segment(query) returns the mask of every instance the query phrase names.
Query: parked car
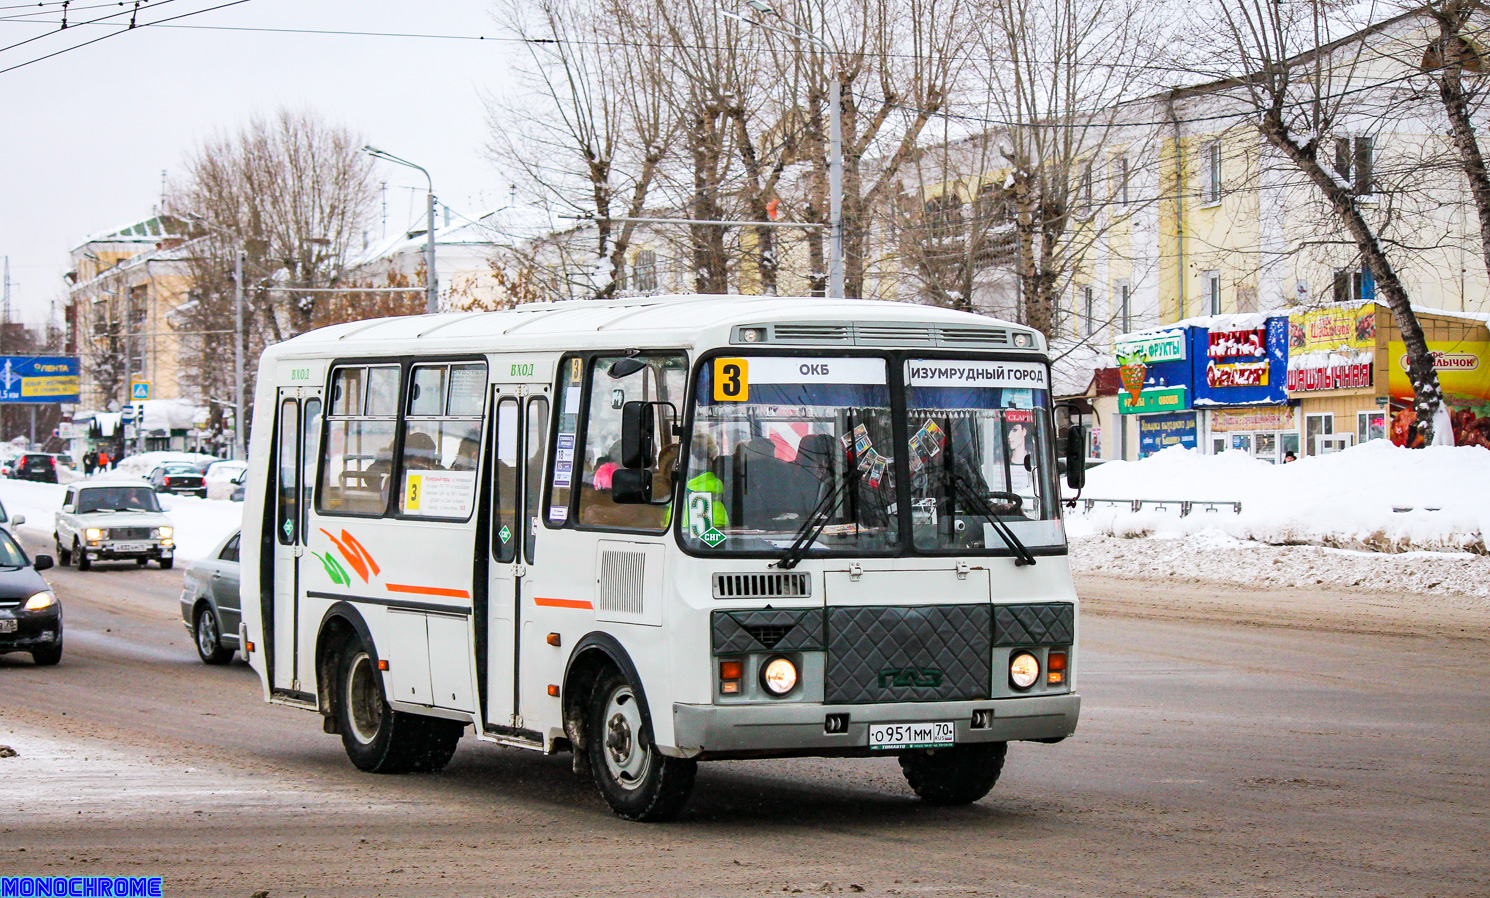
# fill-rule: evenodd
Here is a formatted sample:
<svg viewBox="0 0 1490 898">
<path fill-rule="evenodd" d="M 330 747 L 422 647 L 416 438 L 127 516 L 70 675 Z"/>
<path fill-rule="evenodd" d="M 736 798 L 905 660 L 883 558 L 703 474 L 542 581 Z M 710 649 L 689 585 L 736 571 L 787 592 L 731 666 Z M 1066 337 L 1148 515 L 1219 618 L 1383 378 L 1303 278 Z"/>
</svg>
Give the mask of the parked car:
<svg viewBox="0 0 1490 898">
<path fill-rule="evenodd" d="M 87 571 L 95 560 L 133 560 L 142 567 L 155 558 L 163 569 L 171 569 L 174 557 L 174 528 L 170 518 L 164 515 L 155 493 L 150 486 L 139 481 L 85 481 L 67 488 L 62 508 L 56 513 L 54 534 L 59 562 L 65 565 L 75 562 L 80 571 Z"/>
<path fill-rule="evenodd" d="M 234 501 L 242 501 L 248 466 L 247 462 L 232 460 L 220 460 L 207 465 L 205 473 L 207 499 L 228 499 Z"/>
<path fill-rule="evenodd" d="M 54 483 L 59 482 L 59 468 L 70 468 L 70 458 L 46 453 L 25 453 L 16 459 L 13 469 L 13 477 L 17 479 Z"/>
<path fill-rule="evenodd" d="M 147 478 L 156 492 L 167 492 L 177 494 L 190 494 L 205 498 L 207 493 L 203 474 L 197 466 L 189 463 L 167 463 L 158 466 L 151 471 Z"/>
<path fill-rule="evenodd" d="M 52 556 L 38 555 L 32 560 L 9 532 L 0 531 L 0 653 L 29 652 L 37 665 L 55 665 L 61 660 L 63 645 L 63 625 L 61 604 L 40 572 L 53 567 Z"/>
<path fill-rule="evenodd" d="M 191 562 L 186 568 L 183 591 L 180 600 L 183 623 L 193 636 L 199 656 L 204 663 L 217 665 L 228 662 L 239 645 L 238 625 L 240 620 L 239 576 L 239 556 L 240 534 L 235 532 L 220 544 L 209 557 Z"/>
</svg>

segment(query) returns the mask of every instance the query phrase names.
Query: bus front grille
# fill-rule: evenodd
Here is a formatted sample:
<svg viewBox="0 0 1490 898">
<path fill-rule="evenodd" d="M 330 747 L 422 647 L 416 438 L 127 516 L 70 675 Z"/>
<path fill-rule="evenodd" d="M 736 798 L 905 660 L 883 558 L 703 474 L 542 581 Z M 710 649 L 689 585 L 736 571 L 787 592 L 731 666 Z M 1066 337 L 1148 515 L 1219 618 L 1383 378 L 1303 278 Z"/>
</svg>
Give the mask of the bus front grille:
<svg viewBox="0 0 1490 898">
<path fill-rule="evenodd" d="M 714 573 L 713 578 L 713 599 L 752 598 L 808 598 L 811 594 L 811 575 L 804 572 L 773 572 L 769 573 Z"/>
<path fill-rule="evenodd" d="M 915 701 L 957 701 L 989 698 L 991 687 L 991 607 L 985 603 L 964 605 L 831 607 L 827 610 L 827 652 L 824 700 L 829 703 L 861 703 Z"/>
</svg>

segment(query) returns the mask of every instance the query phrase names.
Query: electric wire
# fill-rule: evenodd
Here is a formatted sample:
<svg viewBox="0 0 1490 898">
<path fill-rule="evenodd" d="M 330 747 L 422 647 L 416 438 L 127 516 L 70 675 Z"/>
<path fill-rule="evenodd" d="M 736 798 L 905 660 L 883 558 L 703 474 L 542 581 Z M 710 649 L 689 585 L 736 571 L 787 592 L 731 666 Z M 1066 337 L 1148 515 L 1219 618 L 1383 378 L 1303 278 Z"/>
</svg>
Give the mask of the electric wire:
<svg viewBox="0 0 1490 898">
<path fill-rule="evenodd" d="M 0 75 L 109 39 L 139 28 L 152 27 L 159 27 L 160 23 L 167 22 L 215 11 L 249 2 L 251 0 L 231 0 L 218 5 L 181 14 L 156 21 L 133 24 L 93 39 L 77 44 L 4 68 L 0 68 Z M 174 0 L 159 0 L 159 4 L 174 2 Z M 29 43 L 29 39 L 20 43 Z M 8 47 L 0 50 L 12 49 Z"/>
</svg>

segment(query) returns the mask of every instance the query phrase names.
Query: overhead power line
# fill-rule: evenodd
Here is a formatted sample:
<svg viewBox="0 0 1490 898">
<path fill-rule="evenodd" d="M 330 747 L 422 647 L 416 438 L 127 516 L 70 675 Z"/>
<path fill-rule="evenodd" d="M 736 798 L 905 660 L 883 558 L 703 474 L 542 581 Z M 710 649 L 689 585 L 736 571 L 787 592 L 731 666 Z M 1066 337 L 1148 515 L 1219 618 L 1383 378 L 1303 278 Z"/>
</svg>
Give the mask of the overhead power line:
<svg viewBox="0 0 1490 898">
<path fill-rule="evenodd" d="M 231 0 L 203 9 L 196 10 L 149 22 L 136 22 L 132 20 L 131 23 L 101 36 L 79 43 L 0 69 L 0 75 L 112 38 L 138 28 L 159 27 L 166 23 L 250 2 L 250 0 Z M 48 32 L 47 34 L 34 37 L 0 49 L 0 53 L 51 35 L 59 32 Z M 157 0 L 155 8 L 177 0 Z M 95 21 L 132 13 L 127 10 Z"/>
</svg>

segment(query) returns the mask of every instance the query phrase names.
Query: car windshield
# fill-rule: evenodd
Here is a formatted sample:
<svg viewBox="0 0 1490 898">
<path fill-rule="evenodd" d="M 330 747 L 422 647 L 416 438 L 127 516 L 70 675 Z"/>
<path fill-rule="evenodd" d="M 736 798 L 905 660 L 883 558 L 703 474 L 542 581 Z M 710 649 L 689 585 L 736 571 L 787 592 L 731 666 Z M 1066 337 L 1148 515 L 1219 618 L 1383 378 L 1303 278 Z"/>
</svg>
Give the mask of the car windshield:
<svg viewBox="0 0 1490 898">
<path fill-rule="evenodd" d="M 148 487 L 99 487 L 80 490 L 75 511 L 80 514 L 105 511 L 140 511 L 157 512 L 161 510 L 154 491 Z"/>
<path fill-rule="evenodd" d="M 802 538 L 804 552 L 884 553 L 898 546 L 891 407 L 886 362 L 880 358 L 759 356 L 715 359 L 702 366 L 697 384 L 693 427 L 685 480 L 683 538 L 690 549 L 726 552 L 782 552 Z"/>
<path fill-rule="evenodd" d="M 17 567 L 25 566 L 29 564 L 25 554 L 13 538 L 6 532 L 0 530 L 0 566 Z"/>
<path fill-rule="evenodd" d="M 906 362 L 908 453 L 914 546 L 922 550 L 978 553 L 984 550 L 1007 551 L 1008 543 L 997 534 L 996 520 L 1004 522 L 1019 541 L 1031 545 L 1064 545 L 1056 488 L 1047 373 L 1044 363 L 914 359 Z"/>
</svg>

